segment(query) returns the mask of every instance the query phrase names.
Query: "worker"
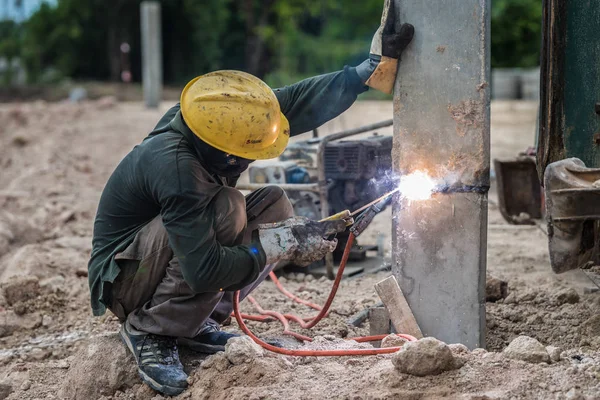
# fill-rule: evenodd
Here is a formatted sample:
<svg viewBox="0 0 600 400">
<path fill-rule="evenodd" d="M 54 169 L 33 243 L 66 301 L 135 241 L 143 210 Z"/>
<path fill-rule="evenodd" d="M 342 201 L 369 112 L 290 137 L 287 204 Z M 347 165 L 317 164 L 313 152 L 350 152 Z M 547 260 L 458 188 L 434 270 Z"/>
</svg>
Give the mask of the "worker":
<svg viewBox="0 0 600 400">
<path fill-rule="evenodd" d="M 384 17 L 371 46 L 370 57 L 357 67 L 346 67 L 341 71 L 310 78 L 274 91 L 258 78 L 239 71 L 217 71 L 195 78 L 183 89 L 179 103 L 170 109 L 146 138 L 129 152 L 116 168 L 103 190 L 94 224 L 93 249 L 88 268 L 93 314 L 99 316 L 109 308 L 121 322 L 120 336 L 135 358 L 141 379 L 156 391 L 169 395 L 180 394 L 187 387 L 187 376 L 179 359 L 177 345 L 207 353 L 222 351 L 233 334 L 221 331 L 220 326 L 231 314 L 234 291 L 240 290 L 242 299 L 263 281 L 278 261 L 286 260 L 303 266 L 321 259 L 336 247 L 336 240 L 325 239 L 345 229 L 344 221 L 317 222 L 293 215 L 292 206 L 281 187 L 268 186 L 244 196 L 234 187 L 240 175 L 254 160 L 275 158 L 283 152 L 290 137 L 316 128 L 345 111 L 368 86 L 390 93 L 395 80 L 398 59 L 413 37 L 414 28 L 406 23 L 395 30 L 392 11 L 389 18 Z"/>
</svg>

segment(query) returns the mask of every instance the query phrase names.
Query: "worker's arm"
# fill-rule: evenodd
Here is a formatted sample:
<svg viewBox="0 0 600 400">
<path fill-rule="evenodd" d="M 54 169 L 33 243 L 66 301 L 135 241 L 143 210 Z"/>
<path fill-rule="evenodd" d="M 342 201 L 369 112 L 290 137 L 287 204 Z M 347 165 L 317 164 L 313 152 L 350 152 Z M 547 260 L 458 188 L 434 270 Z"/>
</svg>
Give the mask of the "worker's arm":
<svg viewBox="0 0 600 400">
<path fill-rule="evenodd" d="M 160 168 L 153 172 L 151 189 L 160 206 L 163 223 L 168 234 L 170 246 L 178 260 L 185 281 L 196 293 L 239 290 L 254 281 L 267 264 L 274 263 L 280 260 L 287 260 L 302 265 L 307 265 L 324 257 L 326 253 L 334 250 L 338 242 L 324 239 L 330 235 L 345 230 L 345 221 L 328 221 L 324 223 L 317 223 L 304 218 L 294 217 L 280 223 L 259 228 L 254 236 L 254 241 L 248 245 L 224 246 L 218 242 L 214 226 L 215 222 L 214 197 L 222 187 L 208 182 L 201 174 L 201 169 L 196 159 L 190 154 L 183 153 L 178 156 L 177 168 Z"/>
<path fill-rule="evenodd" d="M 160 205 L 162 217 L 174 254 L 178 259 L 184 279 L 195 292 L 217 292 L 221 290 L 238 290 L 255 280 L 266 263 L 265 254 L 258 251 L 252 251 L 249 246 L 242 245 L 229 247 L 223 246 L 217 241 L 214 225 L 215 221 L 215 213 L 212 200 L 221 188 L 206 181 L 198 161 L 192 154 L 183 153 L 177 156 L 177 165 L 172 168 L 160 168 L 153 171 L 154 176 L 148 178 L 153 196 Z"/>
<path fill-rule="evenodd" d="M 274 90 L 280 105 L 281 110 L 290 123 L 290 131 L 291 137 L 317 128 L 326 122 L 338 116 L 350 107 L 355 101 L 359 94 L 365 92 L 368 88 L 357 73 L 356 68 L 346 66 L 344 70 L 314 77 L 303 80 L 295 84 Z"/>
</svg>

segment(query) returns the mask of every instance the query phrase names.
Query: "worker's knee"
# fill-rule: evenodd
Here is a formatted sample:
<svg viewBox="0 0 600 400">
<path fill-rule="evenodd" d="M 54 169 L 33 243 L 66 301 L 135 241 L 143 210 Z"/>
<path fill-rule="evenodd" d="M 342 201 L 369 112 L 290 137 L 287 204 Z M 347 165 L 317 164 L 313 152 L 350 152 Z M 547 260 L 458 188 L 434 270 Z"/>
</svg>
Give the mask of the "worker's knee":
<svg viewBox="0 0 600 400">
<path fill-rule="evenodd" d="M 277 186 L 267 186 L 252 193 L 246 197 L 248 220 L 251 223 L 267 223 L 278 222 L 293 216 L 294 214 L 293 207 L 284 190 Z"/>
<path fill-rule="evenodd" d="M 240 241 L 246 226 L 247 221 L 245 197 L 239 190 L 225 186 L 214 199 L 214 205 L 215 219 L 214 228 L 216 232 L 217 240 L 224 245 L 233 245 Z"/>
</svg>

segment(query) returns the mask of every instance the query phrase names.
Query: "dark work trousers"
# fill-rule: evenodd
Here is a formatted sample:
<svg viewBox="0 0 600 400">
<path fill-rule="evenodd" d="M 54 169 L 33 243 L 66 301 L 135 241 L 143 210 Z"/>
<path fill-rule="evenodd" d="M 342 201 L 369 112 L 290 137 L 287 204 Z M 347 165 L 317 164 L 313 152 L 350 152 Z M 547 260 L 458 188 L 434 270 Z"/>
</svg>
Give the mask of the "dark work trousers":
<svg viewBox="0 0 600 400">
<path fill-rule="evenodd" d="M 126 320 L 135 328 L 141 331 L 159 335 L 191 338 L 197 335 L 208 321 L 220 324 L 228 318 L 232 311 L 233 301 L 233 292 L 194 293 L 184 279 L 178 261 L 169 245 L 167 233 L 162 223 L 161 217 L 157 216 L 137 234 L 132 244 L 122 252 L 115 255 L 115 259 L 122 268 L 112 287 L 112 305 L 110 309 L 122 322 Z M 216 239 L 223 247 L 250 243 L 252 233 L 259 224 L 278 222 L 294 215 L 292 205 L 282 189 L 276 186 L 269 186 L 253 192 L 245 197 L 237 189 L 226 187 L 214 198 Z M 273 264 L 265 267 L 256 280 L 241 290 L 241 298 L 245 297 L 265 279 L 273 268 Z"/>
</svg>

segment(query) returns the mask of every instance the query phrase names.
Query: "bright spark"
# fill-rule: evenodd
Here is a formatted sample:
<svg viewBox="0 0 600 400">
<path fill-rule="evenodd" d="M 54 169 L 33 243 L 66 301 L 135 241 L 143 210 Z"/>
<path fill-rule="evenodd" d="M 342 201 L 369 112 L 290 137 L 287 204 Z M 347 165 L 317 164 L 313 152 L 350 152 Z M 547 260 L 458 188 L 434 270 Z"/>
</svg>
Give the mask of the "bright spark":
<svg viewBox="0 0 600 400">
<path fill-rule="evenodd" d="M 425 173 L 421 171 L 417 171 L 401 177 L 399 187 L 400 195 L 409 200 L 425 200 L 430 198 L 436 186 L 434 180 Z"/>
</svg>

